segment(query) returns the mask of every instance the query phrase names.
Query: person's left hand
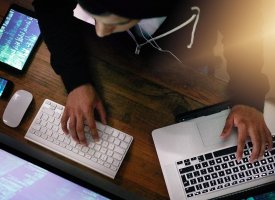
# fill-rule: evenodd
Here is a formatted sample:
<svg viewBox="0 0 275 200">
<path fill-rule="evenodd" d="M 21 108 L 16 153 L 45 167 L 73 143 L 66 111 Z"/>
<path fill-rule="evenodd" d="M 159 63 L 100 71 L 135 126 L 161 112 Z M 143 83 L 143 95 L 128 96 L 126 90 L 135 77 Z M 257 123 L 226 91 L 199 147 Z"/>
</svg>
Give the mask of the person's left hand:
<svg viewBox="0 0 275 200">
<path fill-rule="evenodd" d="M 266 145 L 270 151 L 272 147 L 272 137 L 271 133 L 266 124 L 263 115 L 264 114 L 252 107 L 243 105 L 235 105 L 232 109 L 227 119 L 223 130 L 221 136 L 223 139 L 227 138 L 230 134 L 233 126 L 237 127 L 238 133 L 237 151 L 236 156 L 237 160 L 241 159 L 243 154 L 243 150 L 245 146 L 246 140 L 249 136 L 253 145 L 253 149 L 250 158 L 250 162 L 252 162 L 263 157 Z"/>
</svg>

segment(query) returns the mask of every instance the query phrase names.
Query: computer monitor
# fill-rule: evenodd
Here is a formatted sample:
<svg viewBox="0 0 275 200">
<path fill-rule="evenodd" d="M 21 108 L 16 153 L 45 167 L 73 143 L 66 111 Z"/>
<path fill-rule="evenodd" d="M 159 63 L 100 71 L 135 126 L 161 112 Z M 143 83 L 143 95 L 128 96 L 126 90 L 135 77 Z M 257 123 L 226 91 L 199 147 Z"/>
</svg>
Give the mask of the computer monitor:
<svg viewBox="0 0 275 200">
<path fill-rule="evenodd" d="M 0 191 L 0 195 L 1 199 L 59 199 L 65 199 L 69 200 L 82 199 L 97 199 L 101 200 L 110 199 L 106 197 L 106 196 L 90 190 L 64 178 L 21 158 L 2 149 L 0 149 Z"/>
<path fill-rule="evenodd" d="M 29 146 L 15 140 L 7 135 L 0 133 L 0 199 L 6 200 L 15 199 L 19 199 L 30 200 L 34 199 L 39 200 L 76 200 L 96 199 L 100 200 L 111 199 L 139 199 L 137 197 L 114 184 L 105 180 L 94 177 L 90 177 L 76 167 L 68 165 L 61 160 L 57 159 Z M 60 170 L 59 168 L 63 168 L 65 170 Z"/>
<path fill-rule="evenodd" d="M 259 186 L 259 187 L 248 189 L 250 190 L 240 191 L 236 193 L 232 194 L 231 194 L 213 199 L 214 200 L 233 200 L 231 199 L 238 200 L 274 200 L 275 198 L 275 180 L 274 182 L 262 185 Z"/>
</svg>

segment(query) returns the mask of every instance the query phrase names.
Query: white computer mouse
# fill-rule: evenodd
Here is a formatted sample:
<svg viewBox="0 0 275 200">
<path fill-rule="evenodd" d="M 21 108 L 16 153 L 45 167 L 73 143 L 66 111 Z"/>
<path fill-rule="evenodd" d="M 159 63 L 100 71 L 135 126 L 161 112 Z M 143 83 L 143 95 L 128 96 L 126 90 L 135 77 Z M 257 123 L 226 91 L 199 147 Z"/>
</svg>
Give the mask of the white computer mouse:
<svg viewBox="0 0 275 200">
<path fill-rule="evenodd" d="M 14 128 L 18 126 L 20 123 L 23 117 L 33 98 L 33 96 L 30 92 L 23 90 L 19 90 L 15 92 L 8 103 L 3 115 L 3 122 L 7 125 Z"/>
</svg>

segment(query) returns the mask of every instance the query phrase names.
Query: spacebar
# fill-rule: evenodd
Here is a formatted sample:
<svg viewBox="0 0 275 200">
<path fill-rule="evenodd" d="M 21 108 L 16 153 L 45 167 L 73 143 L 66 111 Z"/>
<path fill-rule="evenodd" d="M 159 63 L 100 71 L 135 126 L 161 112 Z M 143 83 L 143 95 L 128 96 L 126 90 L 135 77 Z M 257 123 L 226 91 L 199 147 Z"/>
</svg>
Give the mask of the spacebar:
<svg viewBox="0 0 275 200">
<path fill-rule="evenodd" d="M 230 153 L 235 153 L 237 149 L 237 146 L 232 146 L 234 147 L 231 147 L 224 149 L 214 152 L 213 153 L 215 157 L 219 157 L 225 155 L 232 154 Z"/>
</svg>

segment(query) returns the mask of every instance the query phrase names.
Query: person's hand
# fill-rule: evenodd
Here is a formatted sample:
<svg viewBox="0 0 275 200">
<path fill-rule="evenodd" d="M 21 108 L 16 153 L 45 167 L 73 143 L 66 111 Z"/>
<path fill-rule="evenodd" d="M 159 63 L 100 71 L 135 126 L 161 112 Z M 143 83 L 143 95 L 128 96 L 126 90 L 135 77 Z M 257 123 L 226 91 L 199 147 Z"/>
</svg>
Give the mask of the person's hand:
<svg viewBox="0 0 275 200">
<path fill-rule="evenodd" d="M 61 123 L 62 129 L 65 134 L 71 134 L 72 138 L 77 142 L 84 145 L 87 145 L 86 139 L 84 133 L 84 121 L 90 129 L 93 139 L 98 140 L 99 137 L 97 132 L 95 120 L 94 115 L 94 109 L 96 109 L 99 114 L 101 122 L 106 125 L 106 113 L 102 102 L 96 93 L 94 88 L 90 84 L 86 84 L 78 87 L 69 93 L 63 115 L 61 119 Z M 67 125 L 68 119 L 69 120 L 68 127 Z"/>
<path fill-rule="evenodd" d="M 238 140 L 236 157 L 238 161 L 242 158 L 244 146 L 247 138 L 250 137 L 251 141 L 253 145 L 253 149 L 250 158 L 250 162 L 252 162 L 263 157 L 267 145 L 270 151 L 272 147 L 272 136 L 264 120 L 263 114 L 259 111 L 251 107 L 243 105 L 235 105 L 232 109 L 227 119 L 221 136 L 223 139 L 227 138 L 230 134 L 233 126 L 237 127 L 238 133 Z"/>
</svg>

